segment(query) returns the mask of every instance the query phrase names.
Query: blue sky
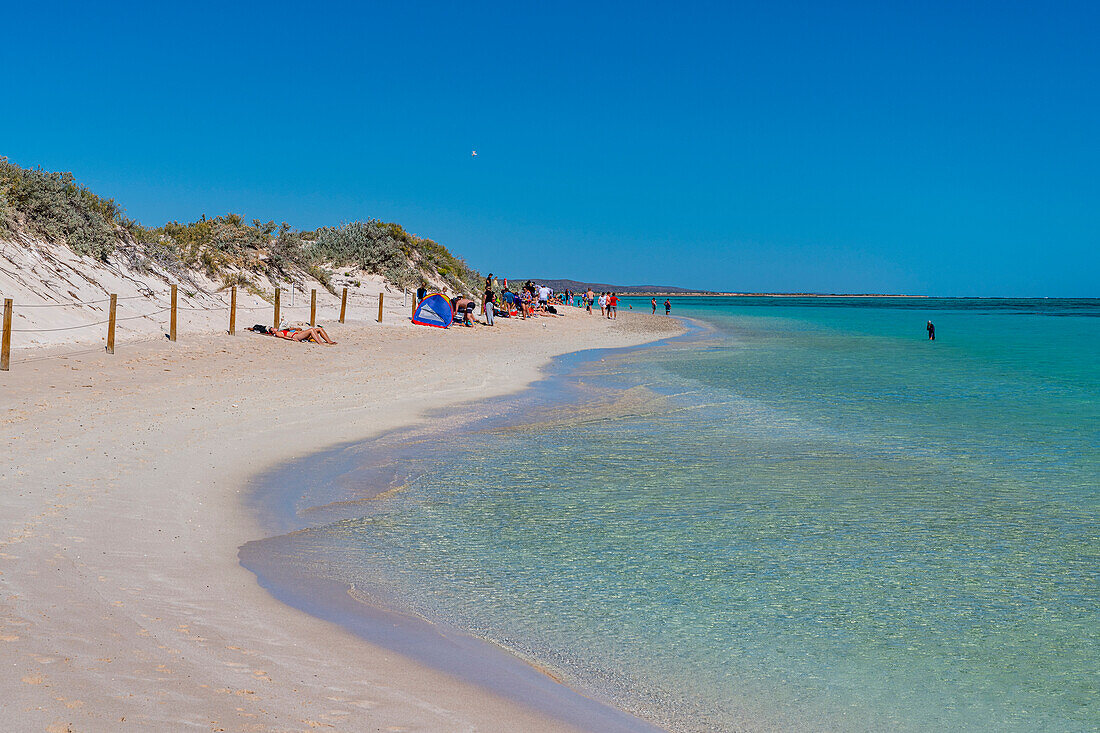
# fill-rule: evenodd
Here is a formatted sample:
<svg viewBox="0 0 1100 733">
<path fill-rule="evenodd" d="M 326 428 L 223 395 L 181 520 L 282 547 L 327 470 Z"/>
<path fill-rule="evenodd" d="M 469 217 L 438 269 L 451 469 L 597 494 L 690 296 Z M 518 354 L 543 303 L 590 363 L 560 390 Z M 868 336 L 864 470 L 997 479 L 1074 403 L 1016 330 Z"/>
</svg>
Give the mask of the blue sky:
<svg viewBox="0 0 1100 733">
<path fill-rule="evenodd" d="M 150 225 L 231 211 L 306 228 L 377 216 L 445 244 L 483 272 L 753 291 L 898 292 L 941 295 L 1100 296 L 1100 3 L 929 2 L 925 3 L 777 2 L 750 3 L 258 3 L 254 4 L 18 3 L 5 10 L 6 38 L 0 46 L 0 154 L 22 165 L 72 171 L 95 191 L 118 199 L 131 217 Z"/>
</svg>

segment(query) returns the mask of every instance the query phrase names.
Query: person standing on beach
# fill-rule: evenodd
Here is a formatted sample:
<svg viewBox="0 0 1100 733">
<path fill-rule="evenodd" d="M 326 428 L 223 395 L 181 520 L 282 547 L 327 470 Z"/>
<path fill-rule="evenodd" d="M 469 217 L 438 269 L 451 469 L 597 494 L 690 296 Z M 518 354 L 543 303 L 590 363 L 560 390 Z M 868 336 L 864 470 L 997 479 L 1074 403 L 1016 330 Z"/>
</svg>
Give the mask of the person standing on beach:
<svg viewBox="0 0 1100 733">
<path fill-rule="evenodd" d="M 657 304 L 655 298 L 656 297 L 652 297 L 651 300 L 652 314 L 655 314 L 657 306 Z"/>
<path fill-rule="evenodd" d="M 483 310 L 487 325 L 492 327 L 494 324 L 495 308 L 495 293 L 493 289 L 487 288 L 483 297 Z"/>
<path fill-rule="evenodd" d="M 481 310 L 482 314 L 485 314 L 486 310 L 487 299 L 493 290 L 493 274 L 490 272 L 486 278 L 481 306 Z"/>
<path fill-rule="evenodd" d="M 587 311 L 590 316 L 592 313 L 592 304 L 595 298 L 594 292 L 590 287 L 586 293 L 585 299 Z"/>
<path fill-rule="evenodd" d="M 934 342 L 935 338 L 935 327 L 932 321 L 930 319 L 927 323 L 926 330 L 928 334 L 928 339 Z"/>
<path fill-rule="evenodd" d="M 617 319 L 617 309 L 618 299 L 614 292 L 609 294 L 608 305 L 608 319 Z"/>
<path fill-rule="evenodd" d="M 665 311 L 667 317 L 670 313 L 671 309 L 671 303 L 670 301 L 667 297 L 664 303 Z"/>
<path fill-rule="evenodd" d="M 601 293 L 598 299 L 598 301 L 601 311 L 601 316 L 606 318 L 607 298 L 606 293 Z"/>
</svg>

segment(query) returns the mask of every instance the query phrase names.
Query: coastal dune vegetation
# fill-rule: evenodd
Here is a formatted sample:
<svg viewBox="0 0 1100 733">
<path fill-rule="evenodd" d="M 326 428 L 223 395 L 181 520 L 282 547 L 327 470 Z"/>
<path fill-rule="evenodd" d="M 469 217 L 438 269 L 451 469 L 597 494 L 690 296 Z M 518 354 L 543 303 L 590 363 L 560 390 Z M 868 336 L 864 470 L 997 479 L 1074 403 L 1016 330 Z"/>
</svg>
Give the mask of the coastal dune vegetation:
<svg viewBox="0 0 1100 733">
<path fill-rule="evenodd" d="M 66 246 L 76 254 L 103 265 L 116 258 L 134 270 L 193 283 L 197 274 L 226 288 L 237 285 L 259 296 L 266 282 L 314 280 L 334 293 L 333 277 L 335 273 L 377 275 L 399 289 L 427 286 L 463 293 L 476 292 L 481 275 L 439 243 L 408 232 L 401 225 L 372 218 L 309 230 L 296 230 L 285 222 L 250 220 L 233 213 L 150 227 L 128 218 L 122 206 L 77 182 L 71 173 L 24 168 L 0 156 L 0 240 L 22 245 Z"/>
</svg>

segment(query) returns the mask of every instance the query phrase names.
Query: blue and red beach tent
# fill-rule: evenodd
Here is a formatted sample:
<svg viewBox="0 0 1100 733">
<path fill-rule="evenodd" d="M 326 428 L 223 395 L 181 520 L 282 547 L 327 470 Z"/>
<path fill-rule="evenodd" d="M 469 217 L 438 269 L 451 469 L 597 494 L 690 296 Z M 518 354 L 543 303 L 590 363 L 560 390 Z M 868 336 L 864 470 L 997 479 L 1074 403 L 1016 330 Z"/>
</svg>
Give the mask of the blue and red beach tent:
<svg viewBox="0 0 1100 733">
<path fill-rule="evenodd" d="M 453 318 L 452 310 L 448 299 L 440 293 L 429 294 L 419 302 L 412 318 L 412 323 L 440 328 L 447 328 L 451 325 Z"/>
</svg>

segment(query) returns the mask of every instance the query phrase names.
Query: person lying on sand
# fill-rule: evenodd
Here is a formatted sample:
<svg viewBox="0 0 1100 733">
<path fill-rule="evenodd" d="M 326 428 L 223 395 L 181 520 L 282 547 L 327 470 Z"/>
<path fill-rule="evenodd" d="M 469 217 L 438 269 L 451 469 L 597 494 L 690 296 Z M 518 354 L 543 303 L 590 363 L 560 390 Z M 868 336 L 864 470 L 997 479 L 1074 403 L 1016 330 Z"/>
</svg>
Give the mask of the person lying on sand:
<svg viewBox="0 0 1100 733">
<path fill-rule="evenodd" d="M 304 329 L 294 328 L 288 328 L 269 331 L 269 334 L 277 337 L 298 342 L 311 341 L 328 345 L 336 345 L 335 341 L 331 339 L 322 327 L 313 327 Z"/>
<path fill-rule="evenodd" d="M 336 345 L 337 342 L 331 339 L 327 333 L 322 327 L 302 328 L 291 327 L 278 329 L 274 329 L 263 327 L 258 328 L 254 327 L 252 330 L 275 337 L 298 342 L 310 341 L 327 345 Z"/>
</svg>

